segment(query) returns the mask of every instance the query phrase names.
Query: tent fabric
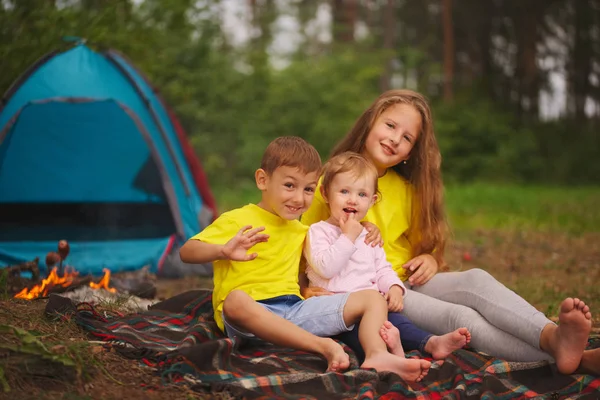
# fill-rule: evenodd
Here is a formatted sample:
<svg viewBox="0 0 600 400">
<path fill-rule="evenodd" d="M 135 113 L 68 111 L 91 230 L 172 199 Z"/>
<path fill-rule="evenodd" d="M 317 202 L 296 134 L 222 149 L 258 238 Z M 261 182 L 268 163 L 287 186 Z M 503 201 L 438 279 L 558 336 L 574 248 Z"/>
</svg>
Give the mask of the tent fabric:
<svg viewBox="0 0 600 400">
<path fill-rule="evenodd" d="M 45 257 L 46 253 L 55 249 L 51 242 L 67 238 L 73 248 L 88 252 L 78 255 L 75 267 L 81 272 L 97 274 L 105 267 L 115 271 L 133 270 L 148 265 L 156 271 L 167 250 L 175 247 L 173 241 L 181 243 L 199 231 L 216 216 L 214 200 L 205 179 L 201 189 L 197 184 L 200 165 L 177 122 L 177 131 L 171 119 L 173 115 L 157 92 L 130 62 L 115 52 L 97 53 L 81 43 L 67 51 L 46 56 L 9 89 L 0 108 L 0 210 L 0 217 L 0 266 Z"/>
<path fill-rule="evenodd" d="M 214 197 L 210 189 L 204 170 L 200 161 L 196 155 L 178 118 L 161 96 L 158 91 L 138 69 L 128 60 L 126 56 L 114 50 L 110 50 L 108 53 L 112 61 L 116 62 L 120 66 L 124 68 L 128 73 L 132 73 L 132 77 L 139 77 L 135 82 L 145 95 L 154 94 L 151 98 L 155 98 L 161 103 L 152 105 L 158 109 L 161 120 L 165 125 L 170 125 L 176 133 L 178 140 L 174 141 L 178 153 L 182 151 L 190 169 L 192 175 L 192 179 L 200 193 L 206 207 L 210 208 L 213 221 L 215 216 L 219 214 Z M 161 111 L 166 110 L 169 118 Z"/>
</svg>

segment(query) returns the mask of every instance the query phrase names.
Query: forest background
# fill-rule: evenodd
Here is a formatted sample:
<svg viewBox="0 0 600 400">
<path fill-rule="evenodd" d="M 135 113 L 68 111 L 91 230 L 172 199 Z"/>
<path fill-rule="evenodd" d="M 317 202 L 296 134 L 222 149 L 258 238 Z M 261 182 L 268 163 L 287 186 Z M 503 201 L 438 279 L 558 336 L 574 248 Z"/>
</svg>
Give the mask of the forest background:
<svg viewBox="0 0 600 400">
<path fill-rule="evenodd" d="M 443 155 L 443 170 L 446 183 L 489 182 L 565 185 L 598 184 L 600 173 L 599 152 L 600 90 L 600 0 L 421 0 L 135 0 L 1 0 L 0 11 L 0 91 L 4 91 L 33 62 L 51 50 L 71 47 L 73 37 L 85 38 L 92 48 L 114 48 L 126 54 L 149 77 L 180 117 L 215 188 L 246 187 L 267 142 L 280 135 L 299 135 L 314 144 L 325 158 L 334 144 L 345 134 L 362 111 L 381 91 L 391 88 L 410 88 L 424 93 L 433 105 L 436 131 Z"/>
</svg>

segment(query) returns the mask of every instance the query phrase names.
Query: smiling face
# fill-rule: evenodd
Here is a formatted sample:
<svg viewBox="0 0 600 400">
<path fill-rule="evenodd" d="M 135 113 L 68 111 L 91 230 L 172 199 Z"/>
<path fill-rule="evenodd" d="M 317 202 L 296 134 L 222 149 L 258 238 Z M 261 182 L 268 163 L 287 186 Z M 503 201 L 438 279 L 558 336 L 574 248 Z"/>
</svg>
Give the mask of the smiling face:
<svg viewBox="0 0 600 400">
<path fill-rule="evenodd" d="M 339 225 L 340 218 L 347 219 L 348 214 L 354 214 L 354 219 L 358 221 L 362 220 L 365 216 L 370 207 L 376 199 L 374 178 L 368 174 L 364 174 L 358 177 L 353 173 L 351 171 L 336 174 L 326 191 L 323 186 L 321 188 L 324 199 L 328 203 L 331 216 L 327 221 L 335 225 Z"/>
<path fill-rule="evenodd" d="M 275 169 L 271 175 L 268 174 L 262 169 L 257 170 L 255 175 L 257 186 L 262 192 L 262 198 L 258 205 L 260 207 L 287 220 L 291 220 L 299 218 L 301 214 L 309 208 L 312 202 L 317 184 L 318 178 L 318 172 L 314 171 L 309 173 L 305 173 L 296 167 L 282 166 Z"/>
<path fill-rule="evenodd" d="M 396 165 L 405 160 L 409 159 L 410 153 L 419 137 L 421 126 L 421 117 L 418 111 L 411 105 L 399 103 L 387 108 L 375 121 L 369 133 L 364 145 L 363 155 L 372 161 L 375 165 L 380 176 L 384 174 L 387 169 Z"/>
</svg>

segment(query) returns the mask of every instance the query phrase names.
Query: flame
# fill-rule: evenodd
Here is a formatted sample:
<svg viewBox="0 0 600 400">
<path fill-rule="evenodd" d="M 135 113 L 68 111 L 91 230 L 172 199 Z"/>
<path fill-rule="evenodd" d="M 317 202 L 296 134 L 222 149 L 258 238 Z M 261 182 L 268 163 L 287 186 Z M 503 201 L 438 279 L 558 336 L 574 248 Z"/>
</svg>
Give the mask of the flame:
<svg viewBox="0 0 600 400">
<path fill-rule="evenodd" d="M 47 278 L 44 279 L 41 284 L 35 286 L 29 290 L 25 288 L 13 297 L 16 298 L 31 300 L 40 297 L 46 296 L 51 288 L 55 286 L 66 287 L 71 285 L 74 278 L 79 275 L 77 271 L 71 270 L 67 267 L 63 276 L 59 277 L 57 273 L 57 267 L 54 267 Z"/>
<path fill-rule="evenodd" d="M 90 282 L 89 286 L 94 289 L 104 289 L 112 293 L 116 293 L 118 291 L 114 288 L 110 288 L 109 286 L 110 278 L 111 273 L 110 270 L 105 268 L 104 270 L 103 268 L 104 275 L 100 281 L 97 284 L 93 282 Z"/>
</svg>

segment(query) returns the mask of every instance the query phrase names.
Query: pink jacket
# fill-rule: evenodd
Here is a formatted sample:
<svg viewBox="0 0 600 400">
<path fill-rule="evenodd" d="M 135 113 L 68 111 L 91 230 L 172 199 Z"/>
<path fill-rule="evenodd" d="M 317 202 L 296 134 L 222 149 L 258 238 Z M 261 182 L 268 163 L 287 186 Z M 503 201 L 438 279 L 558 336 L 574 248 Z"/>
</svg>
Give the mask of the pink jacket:
<svg viewBox="0 0 600 400">
<path fill-rule="evenodd" d="M 399 285 L 406 295 L 406 289 L 389 262 L 387 262 L 384 250 L 380 246 L 372 247 L 364 243 L 367 232 L 365 228 L 353 244 L 347 236 L 343 235 L 340 228 L 325 221 L 321 221 L 310 226 L 304 251 L 308 264 L 306 271 L 311 287 L 316 286 L 324 288 L 332 292 L 352 292 L 365 289 L 373 289 L 386 294 L 392 285 Z"/>
</svg>

